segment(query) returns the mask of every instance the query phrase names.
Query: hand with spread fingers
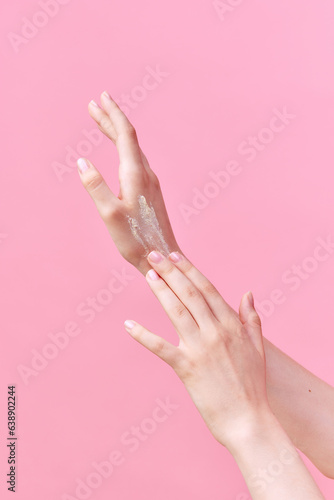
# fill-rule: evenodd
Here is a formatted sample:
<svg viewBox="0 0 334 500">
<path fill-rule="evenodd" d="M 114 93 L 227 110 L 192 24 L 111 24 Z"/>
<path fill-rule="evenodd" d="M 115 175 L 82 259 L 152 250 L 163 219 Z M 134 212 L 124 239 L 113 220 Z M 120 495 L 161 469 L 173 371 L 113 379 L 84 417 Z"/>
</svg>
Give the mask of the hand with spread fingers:
<svg viewBox="0 0 334 500">
<path fill-rule="evenodd" d="M 88 159 L 80 158 L 77 163 L 82 183 L 94 201 L 98 210 L 110 233 L 113 240 L 122 256 L 145 275 L 149 267 L 146 257 L 151 250 L 158 248 L 167 255 L 170 251 L 180 251 L 171 227 L 162 194 L 158 178 L 151 168 L 139 145 L 135 129 L 110 95 L 104 91 L 101 95 L 101 108 L 93 100 L 89 104 L 88 110 L 91 116 L 96 122 L 99 128 L 117 147 L 120 162 L 119 167 L 119 178 L 120 190 L 118 197 L 112 192 L 99 172 Z"/>
</svg>

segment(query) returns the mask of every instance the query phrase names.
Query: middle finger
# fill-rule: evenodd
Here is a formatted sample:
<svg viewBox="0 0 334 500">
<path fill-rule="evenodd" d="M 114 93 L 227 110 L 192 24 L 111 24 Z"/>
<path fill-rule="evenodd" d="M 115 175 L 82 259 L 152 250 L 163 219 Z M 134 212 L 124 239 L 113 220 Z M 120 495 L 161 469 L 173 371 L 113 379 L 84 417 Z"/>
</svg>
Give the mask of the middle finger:
<svg viewBox="0 0 334 500">
<path fill-rule="evenodd" d="M 173 263 L 158 251 L 153 251 L 148 256 L 148 260 L 151 265 L 190 312 L 193 317 L 200 328 L 206 328 L 216 320 L 207 303 L 198 289 Z"/>
</svg>

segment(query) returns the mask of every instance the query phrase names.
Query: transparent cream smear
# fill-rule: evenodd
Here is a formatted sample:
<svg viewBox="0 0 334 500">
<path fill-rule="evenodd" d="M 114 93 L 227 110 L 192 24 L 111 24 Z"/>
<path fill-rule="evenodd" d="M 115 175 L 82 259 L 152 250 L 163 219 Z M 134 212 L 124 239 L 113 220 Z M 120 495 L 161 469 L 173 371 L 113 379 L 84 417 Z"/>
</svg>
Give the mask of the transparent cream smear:
<svg viewBox="0 0 334 500">
<path fill-rule="evenodd" d="M 145 258 L 149 252 L 155 249 L 159 251 L 166 256 L 168 256 L 170 252 L 169 248 L 164 238 L 152 204 L 148 205 L 147 201 L 143 195 L 139 195 L 138 199 L 139 207 L 139 213 L 137 218 L 127 216 L 132 235 L 143 247 L 145 252 Z"/>
</svg>

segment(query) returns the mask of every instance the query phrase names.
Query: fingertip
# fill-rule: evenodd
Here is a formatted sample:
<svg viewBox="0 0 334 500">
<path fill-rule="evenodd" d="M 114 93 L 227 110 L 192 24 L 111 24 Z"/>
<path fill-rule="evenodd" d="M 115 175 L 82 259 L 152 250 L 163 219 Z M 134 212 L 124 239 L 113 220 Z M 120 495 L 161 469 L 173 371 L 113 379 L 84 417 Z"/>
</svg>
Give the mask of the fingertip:
<svg viewBox="0 0 334 500">
<path fill-rule="evenodd" d="M 156 281 L 160 279 L 159 276 L 154 269 L 150 269 L 146 274 L 146 279 L 150 280 L 151 281 Z"/>
<path fill-rule="evenodd" d="M 113 100 L 110 95 L 105 89 L 101 94 L 101 100 L 103 97 L 106 98 L 111 101 Z"/>
<path fill-rule="evenodd" d="M 88 160 L 84 158 L 79 158 L 77 161 L 77 163 L 78 169 L 81 174 L 84 174 L 91 166 L 90 162 L 88 162 Z"/>
<path fill-rule="evenodd" d="M 135 322 L 132 320 L 126 320 L 124 323 L 125 330 L 126 329 L 129 333 L 132 330 L 135 325 Z"/>
<path fill-rule="evenodd" d="M 182 255 L 178 252 L 174 251 L 168 255 L 169 261 L 170 259 L 173 263 L 177 263 L 182 260 Z"/>
<path fill-rule="evenodd" d="M 100 108 L 98 104 L 93 100 L 92 100 L 88 103 L 88 107 L 95 108 Z"/>
</svg>

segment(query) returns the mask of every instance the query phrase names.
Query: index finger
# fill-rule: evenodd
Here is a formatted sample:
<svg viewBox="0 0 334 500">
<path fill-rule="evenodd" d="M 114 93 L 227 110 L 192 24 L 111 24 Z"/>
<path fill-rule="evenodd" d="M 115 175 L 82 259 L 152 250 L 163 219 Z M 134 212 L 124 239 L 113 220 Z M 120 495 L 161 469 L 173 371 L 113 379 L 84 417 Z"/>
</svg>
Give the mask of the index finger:
<svg viewBox="0 0 334 500">
<path fill-rule="evenodd" d="M 148 256 L 148 260 L 152 267 L 157 272 L 188 310 L 196 321 L 200 329 L 204 330 L 213 324 L 216 320 L 211 310 L 199 290 L 188 277 L 167 258 L 161 253 L 157 251 L 152 251 Z"/>
</svg>

